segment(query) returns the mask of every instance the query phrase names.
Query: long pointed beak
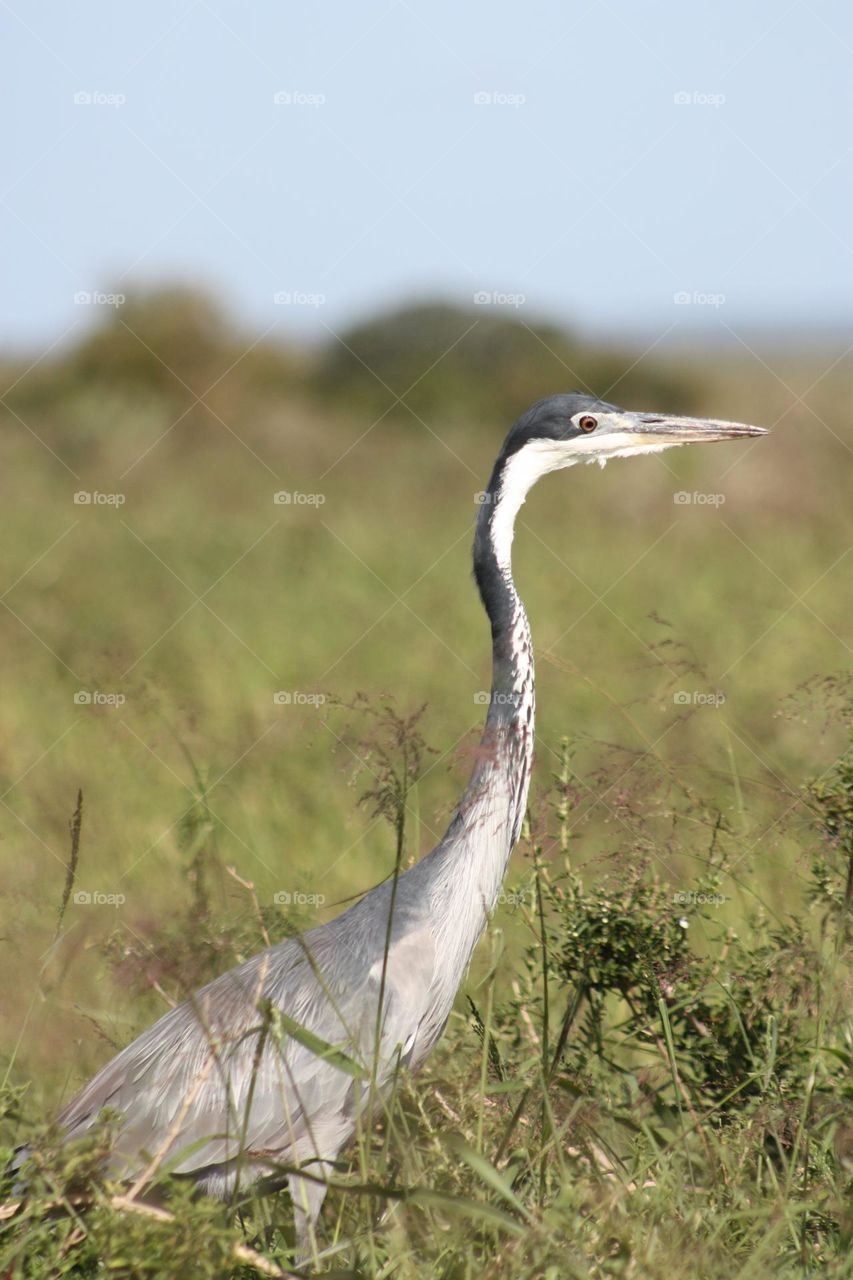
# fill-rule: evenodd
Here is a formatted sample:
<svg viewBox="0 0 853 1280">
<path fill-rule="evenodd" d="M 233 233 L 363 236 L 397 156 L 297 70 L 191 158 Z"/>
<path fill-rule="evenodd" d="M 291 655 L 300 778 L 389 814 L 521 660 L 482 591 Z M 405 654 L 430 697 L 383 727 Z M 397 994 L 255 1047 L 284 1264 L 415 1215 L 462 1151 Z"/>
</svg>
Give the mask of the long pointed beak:
<svg viewBox="0 0 853 1280">
<path fill-rule="evenodd" d="M 632 413 L 629 417 L 628 431 L 639 435 L 665 438 L 674 443 L 682 443 L 708 441 L 720 441 L 768 435 L 768 429 L 752 425 L 727 421 L 687 417 Z"/>
</svg>

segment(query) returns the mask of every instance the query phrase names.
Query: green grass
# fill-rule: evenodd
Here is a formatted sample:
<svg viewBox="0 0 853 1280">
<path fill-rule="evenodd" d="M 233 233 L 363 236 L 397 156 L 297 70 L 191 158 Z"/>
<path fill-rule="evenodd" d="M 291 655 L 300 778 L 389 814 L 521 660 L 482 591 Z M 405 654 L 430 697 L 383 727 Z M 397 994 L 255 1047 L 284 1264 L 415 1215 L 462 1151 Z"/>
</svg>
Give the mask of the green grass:
<svg viewBox="0 0 853 1280">
<path fill-rule="evenodd" d="M 371 1185 L 375 1193 L 332 1192 L 321 1223 L 328 1268 L 378 1277 L 845 1276 L 850 1239 L 850 988 L 841 918 L 845 881 L 843 799 L 828 803 L 812 779 L 842 798 L 850 709 L 847 585 L 851 527 L 846 367 L 829 353 L 763 357 L 788 384 L 747 354 L 668 361 L 707 413 L 777 425 L 771 439 L 567 472 L 545 480 L 520 514 L 515 571 L 537 642 L 538 746 L 528 833 L 442 1044 L 416 1081 L 404 1081 L 382 1127 L 361 1136 L 341 1184 Z M 361 797 L 384 775 L 375 709 L 415 713 L 428 747 L 406 806 L 403 864 L 435 843 L 466 780 L 489 679 L 488 629 L 469 579 L 474 503 L 516 403 L 499 423 L 458 418 L 440 383 L 423 394 L 424 423 L 400 409 L 379 421 L 313 387 L 308 356 L 258 352 L 224 376 L 200 410 L 182 384 L 103 345 L 33 369 L 6 396 L 0 474 L 8 553 L 1 622 L 7 683 L 0 708 L 3 1036 L 11 1101 L 4 1140 L 28 1139 L 88 1075 L 184 991 L 276 936 L 322 921 L 394 868 L 396 833 Z M 173 1222 L 118 1212 L 100 1190 L 80 1241 L 62 1250 L 75 1220 L 30 1212 L 5 1230 L 8 1274 L 222 1275 L 242 1232 L 209 1206 L 177 1202 Z M 200 341 L 171 357 L 183 381 L 201 391 L 224 373 L 242 348 Z M 285 1259 L 288 1206 L 275 1199 L 251 1212 L 246 1230 L 265 1255 Z M 56 937 L 78 787 L 85 797 L 75 892 L 122 896 L 121 904 L 70 901 Z M 48 1197 L 70 1183 L 48 1141 L 43 1159 Z M 73 504 L 75 490 L 124 494 L 122 507 Z M 274 505 L 277 490 L 323 494 L 323 505 Z M 78 690 L 123 695 L 123 705 L 74 704 Z M 725 495 L 722 505 L 673 503 L 676 491 Z M 572 381 L 556 362 L 546 393 Z"/>
</svg>

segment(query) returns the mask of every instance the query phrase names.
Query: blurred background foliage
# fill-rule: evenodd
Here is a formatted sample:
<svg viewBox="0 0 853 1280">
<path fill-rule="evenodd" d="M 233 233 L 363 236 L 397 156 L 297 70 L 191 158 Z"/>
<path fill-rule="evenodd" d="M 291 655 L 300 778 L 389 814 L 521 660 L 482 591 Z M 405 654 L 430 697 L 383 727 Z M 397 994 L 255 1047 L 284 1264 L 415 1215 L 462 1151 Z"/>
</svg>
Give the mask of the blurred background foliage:
<svg viewBox="0 0 853 1280">
<path fill-rule="evenodd" d="M 688 1084 L 714 1098 L 753 1082 L 758 1042 L 796 1010 L 830 899 L 841 910 L 849 866 L 849 564 L 853 527 L 849 490 L 851 356 L 844 347 L 601 345 L 520 312 L 423 300 L 356 323 L 313 348 L 241 331 L 218 300 L 177 284 L 131 295 L 78 340 L 39 357 L 0 360 L 0 477 L 8 549 L 0 619 L 7 685 L 0 707 L 0 874 L 4 968 L 3 1033 L 13 1082 L 27 1082 L 27 1115 L 47 1111 L 182 992 L 273 938 L 320 921 L 392 870 L 398 837 L 407 864 L 435 843 L 468 776 L 490 673 L 488 629 L 470 582 L 469 551 L 478 494 L 511 421 L 537 397 L 578 386 L 632 408 L 703 413 L 773 426 L 770 439 L 562 473 L 545 480 L 519 516 L 514 565 L 537 643 L 539 719 L 530 837 L 513 859 L 523 898 L 504 897 L 467 985 L 476 994 L 487 971 L 496 984 L 496 1028 L 511 1075 L 513 1045 L 542 1015 L 528 875 L 535 864 L 555 869 L 543 892 L 553 916 L 556 989 L 584 982 L 592 993 L 569 1057 L 574 1080 L 588 1081 L 614 1016 L 606 1000 L 635 1000 L 635 1018 L 652 1016 L 664 981 L 673 990 L 672 1029 L 690 1062 Z M 395 834 L 361 795 L 376 795 L 388 757 L 378 727 L 417 720 L 422 768 L 406 790 L 406 824 Z M 745 1033 L 716 983 L 721 947 L 754 997 Z M 74 893 L 58 928 L 76 789 L 84 790 L 84 822 Z M 474 1034 L 462 1012 L 432 1071 L 447 1076 L 453 1044 Z M 760 987 L 774 968 L 791 1001 Z M 697 1051 L 707 1025 L 719 1028 L 713 1054 Z M 791 974 L 778 967 L 785 937 L 791 940 Z M 119 496 L 117 501 L 74 502 L 77 493 Z M 716 896 L 694 911 L 697 892 Z"/>
<path fill-rule="evenodd" d="M 402 715 L 426 702 L 425 735 L 440 752 L 417 793 L 418 824 L 409 831 L 411 857 L 432 845 L 461 790 L 482 715 L 473 695 L 489 685 L 488 629 L 469 581 L 469 548 L 476 503 L 505 430 L 535 397 L 577 385 L 632 407 L 704 412 L 776 426 L 772 438 L 753 447 L 721 446 L 549 477 L 520 514 L 515 567 L 537 640 L 540 715 L 537 775 L 547 781 L 556 743 L 566 731 L 577 737 L 580 827 L 591 859 L 625 843 L 624 816 L 659 805 L 659 852 L 680 840 L 668 799 L 654 796 L 674 775 L 748 833 L 761 890 L 777 910 L 801 901 L 803 785 L 830 765 L 844 747 L 851 514 L 848 494 L 850 357 L 827 351 L 801 353 L 603 349 L 519 313 L 420 302 L 356 324 L 313 349 L 239 331 L 220 302 L 197 289 L 174 285 L 131 295 L 74 343 L 38 359 L 2 362 L 2 474 L 9 568 L 0 623 L 11 687 L 2 707 L 3 858 L 13 1026 L 31 1002 L 33 964 L 47 964 L 59 1004 L 33 1006 L 22 1061 L 49 1072 L 72 1029 L 87 1065 L 98 1057 L 78 1008 L 103 1007 L 96 962 L 75 953 L 119 924 L 144 935 L 175 891 L 172 877 L 196 855 L 181 833 L 206 787 L 211 801 L 199 841 L 271 895 L 305 886 L 332 903 L 386 873 L 390 848 L 353 802 L 363 713 L 333 703 L 392 694 Z M 66 852 L 66 826 L 80 785 L 88 807 L 80 870 L 82 888 L 126 893 L 122 911 L 77 907 L 61 944 L 48 951 Z M 78 689 L 123 694 L 125 705 L 74 705 Z M 76 491 L 122 494 L 122 505 L 74 503 Z M 720 505 L 676 503 L 675 493 L 721 494 Z M 110 1016 L 136 1021 L 115 992 Z M 275 505 L 277 491 L 319 498 Z M 221 899 L 241 900 L 239 887 L 221 882 Z M 698 700 L 719 691 L 727 700 L 717 708 Z M 295 699 L 312 692 L 328 699 L 322 706 Z M 289 706 L 272 702 L 279 690 L 295 694 Z"/>
</svg>

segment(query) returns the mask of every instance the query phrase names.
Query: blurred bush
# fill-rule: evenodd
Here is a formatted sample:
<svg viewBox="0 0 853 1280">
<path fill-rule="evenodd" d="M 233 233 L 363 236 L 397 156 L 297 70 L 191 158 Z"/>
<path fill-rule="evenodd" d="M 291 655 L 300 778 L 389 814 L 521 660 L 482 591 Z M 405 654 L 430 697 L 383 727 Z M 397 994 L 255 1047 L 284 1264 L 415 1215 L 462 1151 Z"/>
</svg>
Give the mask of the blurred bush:
<svg viewBox="0 0 853 1280">
<path fill-rule="evenodd" d="M 358 416 L 505 424 L 541 396 L 575 388 L 641 407 L 691 410 L 703 399 L 703 382 L 695 367 L 667 366 L 658 357 L 637 360 L 633 351 L 595 347 L 556 325 L 481 306 L 463 307 L 439 301 L 412 304 L 362 320 L 312 348 L 268 338 L 259 339 L 237 327 L 217 299 L 201 289 L 176 284 L 129 292 L 122 306 L 108 309 L 79 341 L 39 362 L 7 360 L 0 373 L 0 386 L 10 409 L 25 419 L 35 413 L 46 419 L 47 436 L 94 445 L 92 433 L 142 411 L 168 425 L 180 420 L 179 439 L 192 443 L 231 415 L 256 421 L 263 407 L 294 396 Z M 93 403 L 112 405 L 111 413 L 92 412 Z"/>
<path fill-rule="evenodd" d="M 625 372 L 634 361 L 623 352 L 594 349 L 561 327 L 482 306 L 467 308 L 436 301 L 409 305 L 376 316 L 343 331 L 320 352 L 313 384 L 319 393 L 375 417 L 389 411 L 404 413 L 406 405 L 418 416 L 505 421 L 542 396 L 578 388 L 604 396 L 610 394 L 640 405 L 689 406 L 700 389 L 693 378 L 641 361 Z M 396 407 L 395 397 L 404 403 Z"/>
<path fill-rule="evenodd" d="M 142 411 L 164 418 L 163 429 L 178 421 L 183 425 L 179 437 L 192 443 L 223 418 L 255 409 L 259 400 L 295 391 L 305 380 L 305 354 L 272 341 L 259 340 L 236 327 L 221 304 L 207 291 L 179 284 L 129 292 L 121 307 L 106 308 L 98 323 L 73 345 L 27 369 L 31 361 L 6 362 L 2 379 L 6 404 L 25 419 L 34 414 L 46 416 L 48 438 L 88 437 L 87 423 L 119 422 Z M 96 409 L 106 401 L 115 411 L 107 416 Z"/>
</svg>

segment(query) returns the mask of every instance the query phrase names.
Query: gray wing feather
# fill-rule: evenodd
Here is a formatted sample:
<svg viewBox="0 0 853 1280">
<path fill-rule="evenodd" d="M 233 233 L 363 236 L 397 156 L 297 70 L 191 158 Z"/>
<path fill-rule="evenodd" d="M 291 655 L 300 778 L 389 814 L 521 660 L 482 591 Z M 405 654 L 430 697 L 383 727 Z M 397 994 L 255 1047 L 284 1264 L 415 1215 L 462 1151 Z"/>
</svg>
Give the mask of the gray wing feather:
<svg viewBox="0 0 853 1280">
<path fill-rule="evenodd" d="M 358 1106 L 352 1077 L 290 1036 L 283 1043 L 268 1032 L 259 1056 L 258 1043 L 262 1019 L 258 1004 L 265 999 L 302 1026 L 371 1069 L 389 899 L 387 892 L 363 901 L 328 925 L 275 946 L 209 983 L 192 998 L 168 1013 L 107 1064 L 58 1118 L 71 1137 L 83 1133 L 106 1106 L 124 1117 L 115 1152 L 116 1172 L 128 1177 L 144 1166 L 144 1156 L 162 1155 L 176 1172 L 188 1174 L 233 1160 L 242 1151 L 285 1160 L 307 1152 L 333 1157 L 354 1128 Z M 422 907 L 409 906 L 401 878 L 385 978 L 383 1027 L 377 1066 L 378 1083 L 385 1085 L 399 1058 L 410 1059 L 421 1023 L 429 1021 L 436 946 Z"/>
</svg>

